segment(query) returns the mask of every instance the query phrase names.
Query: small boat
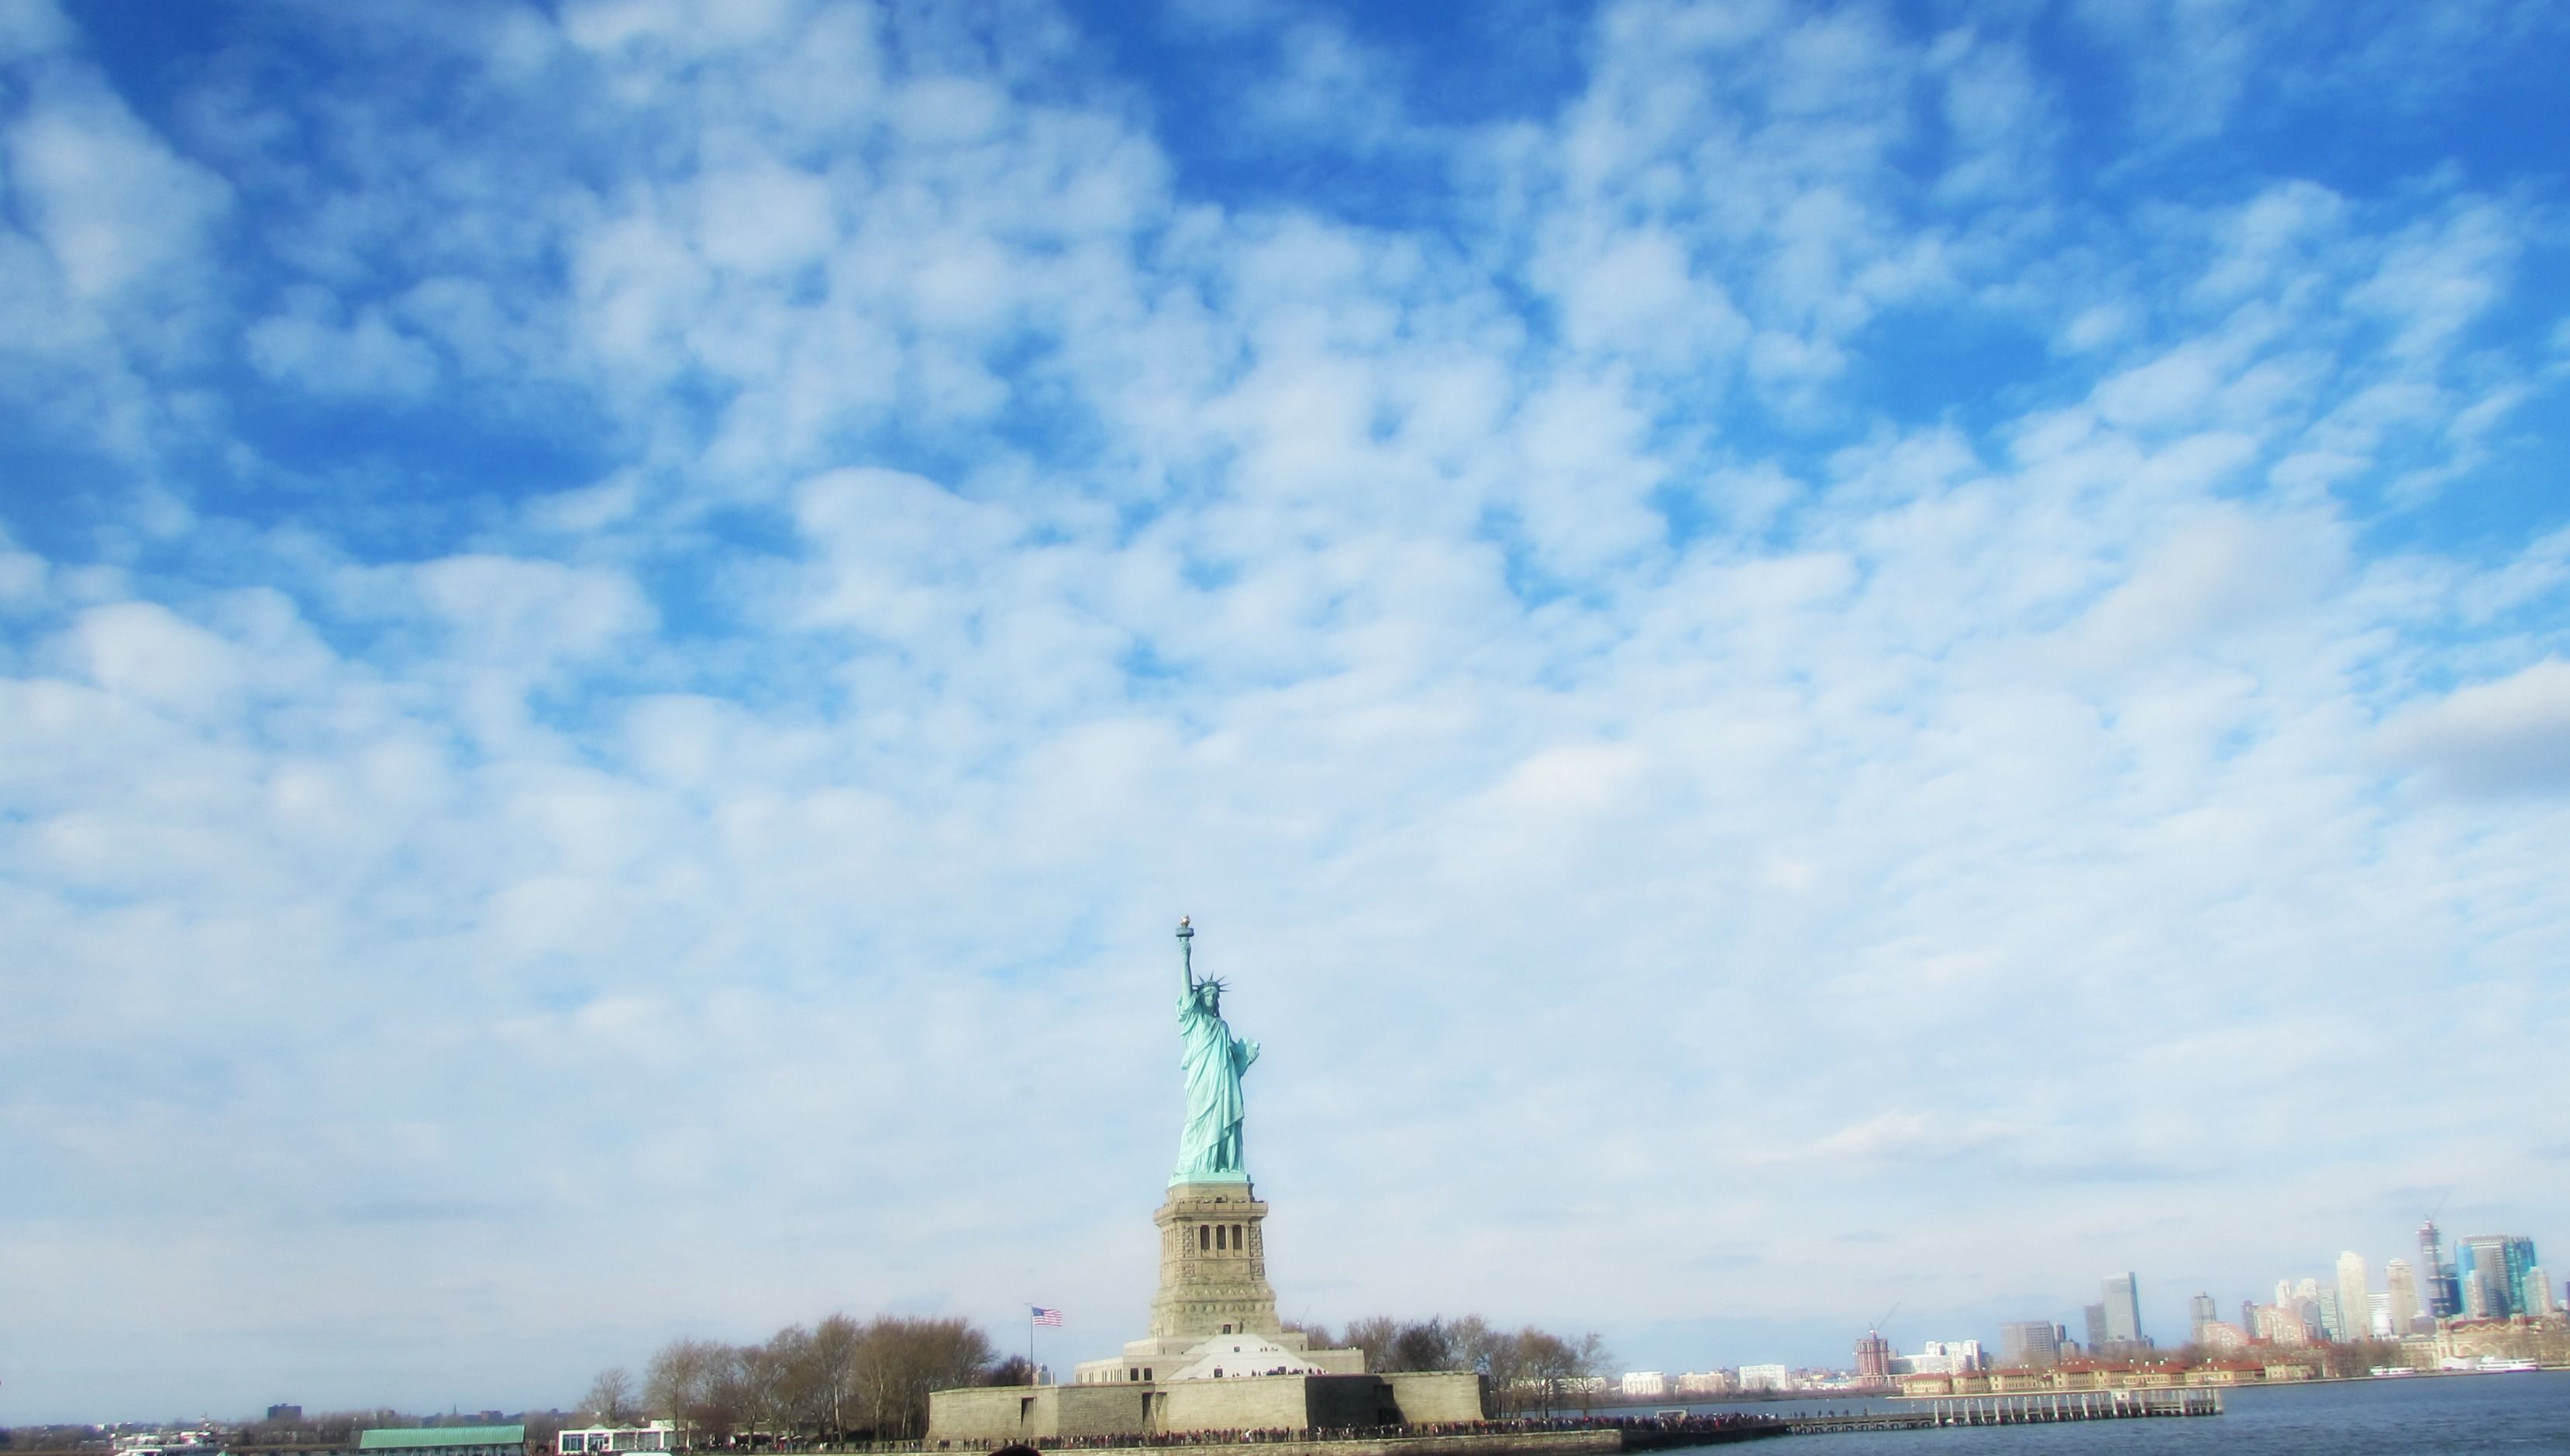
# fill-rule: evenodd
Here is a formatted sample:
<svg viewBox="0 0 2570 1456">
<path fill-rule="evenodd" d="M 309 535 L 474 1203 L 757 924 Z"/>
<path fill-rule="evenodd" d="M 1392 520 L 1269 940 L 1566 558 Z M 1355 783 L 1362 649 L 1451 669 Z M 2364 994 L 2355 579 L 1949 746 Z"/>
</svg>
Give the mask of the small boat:
<svg viewBox="0 0 2570 1456">
<path fill-rule="evenodd" d="M 201 1429 L 120 1436 L 113 1443 L 112 1456 L 221 1456 L 221 1440 L 210 1429 Z"/>
<path fill-rule="evenodd" d="M 2409 1366 L 2377 1366 L 2371 1368 L 2369 1374 L 2374 1378 L 2397 1378 L 2417 1375 L 2420 1370 Z"/>
<path fill-rule="evenodd" d="M 2495 1356 L 2483 1356 L 2472 1369 L 2480 1373 L 2512 1373 L 2537 1371 L 2540 1367 L 2536 1360 L 2528 1358 L 2503 1358 Z"/>
</svg>

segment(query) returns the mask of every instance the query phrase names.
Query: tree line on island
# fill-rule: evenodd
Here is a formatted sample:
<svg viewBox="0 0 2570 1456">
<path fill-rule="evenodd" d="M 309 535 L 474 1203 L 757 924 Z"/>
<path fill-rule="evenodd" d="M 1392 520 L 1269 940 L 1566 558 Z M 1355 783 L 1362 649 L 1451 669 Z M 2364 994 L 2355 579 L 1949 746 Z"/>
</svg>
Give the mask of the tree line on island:
<svg viewBox="0 0 2570 1456">
<path fill-rule="evenodd" d="M 1529 1325 L 1515 1330 L 1495 1327 L 1477 1313 L 1448 1319 L 1441 1316 L 1405 1321 L 1382 1315 L 1356 1320 L 1333 1342 L 1324 1327 L 1306 1326 L 1314 1347 L 1353 1347 L 1365 1350 L 1369 1372 L 1470 1371 L 1489 1377 L 1491 1413 L 1509 1416 L 1537 1411 L 1548 1413 L 1566 1404 L 1590 1406 L 1596 1393 L 1593 1382 L 1607 1372 L 1615 1358 L 1595 1331 L 1567 1337 Z"/>
<path fill-rule="evenodd" d="M 836 1313 L 811 1326 L 789 1325 L 764 1341 L 740 1344 L 693 1338 L 672 1339 L 649 1358 L 640 1388 L 623 1366 L 600 1372 L 581 1408 L 599 1424 L 618 1425 L 639 1418 L 672 1419 L 690 1445 L 747 1434 L 821 1438 L 915 1439 L 925 1431 L 930 1391 L 958 1386 L 1026 1381 L 1026 1359 L 1000 1360 L 988 1335 L 965 1319 L 882 1315 L 863 1322 Z"/>
<path fill-rule="evenodd" d="M 913 1440 L 925 1433 L 931 1391 L 974 1385 L 1023 1385 L 1032 1374 L 1024 1354 L 1001 1355 L 986 1332 L 965 1319 L 883 1315 L 861 1321 L 836 1312 L 814 1325 L 789 1325 L 763 1341 L 739 1344 L 682 1336 L 652 1353 L 639 1382 L 625 1366 L 601 1370 L 579 1408 L 590 1421 L 607 1426 L 653 1418 L 674 1420 L 688 1445 L 720 1444 L 748 1435 L 815 1440 Z M 1336 1339 L 1324 1325 L 1286 1323 L 1318 1348 L 1361 1348 L 1370 1372 L 1469 1371 L 1489 1376 L 1494 1415 L 1512 1415 L 1589 1402 L 1593 1381 L 1613 1359 L 1595 1333 L 1566 1337 L 1533 1327 L 1498 1329 L 1478 1315 L 1412 1321 L 1380 1316 L 1353 1321 Z"/>
</svg>

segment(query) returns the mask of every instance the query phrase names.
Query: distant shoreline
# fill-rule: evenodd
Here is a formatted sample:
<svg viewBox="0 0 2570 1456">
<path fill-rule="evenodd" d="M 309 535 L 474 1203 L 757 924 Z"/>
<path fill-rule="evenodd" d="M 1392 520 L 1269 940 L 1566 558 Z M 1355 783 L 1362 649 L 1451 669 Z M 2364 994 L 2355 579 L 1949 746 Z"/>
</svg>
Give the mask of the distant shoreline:
<svg viewBox="0 0 2570 1456">
<path fill-rule="evenodd" d="M 2378 1376 L 2370 1374 L 2342 1376 L 2316 1375 L 2300 1379 L 2277 1381 L 2254 1380 L 2230 1384 L 2139 1386 L 2098 1386 L 2085 1389 L 2005 1392 L 2010 1395 L 2086 1394 L 2113 1393 L 2150 1389 L 2279 1390 L 2326 1384 L 2391 1382 L 2420 1378 L 2473 1377 L 2570 1372 L 2570 1365 L 2543 1365 L 2532 1371 L 2513 1371 L 2421 1369 L 2404 1376 Z M 1977 1395 L 1910 1395 L 1897 1392 L 1884 1393 L 1880 1398 L 1910 1401 L 1983 1398 L 2003 1392 L 1983 1392 Z"/>
<path fill-rule="evenodd" d="M 2384 1377 L 2367 1374 L 2341 1376 L 2314 1375 L 2305 1379 L 2269 1382 L 2260 1379 L 2229 1384 L 2094 1386 L 2081 1389 L 1908 1395 L 1895 1386 L 1849 1389 L 1745 1392 L 1715 1396 L 1693 1394 L 1644 1397 L 1617 1394 L 1594 1396 L 1585 1408 L 1626 1410 L 1827 1400 L 1874 1399 L 1917 1401 L 1965 1399 L 2004 1395 L 2092 1394 L 2155 1389 L 2286 1389 L 2300 1386 L 2423 1378 L 2570 1372 L 2570 1363 L 2542 1365 L 2537 1371 L 2505 1371 L 2418 1369 L 2413 1375 Z"/>
</svg>

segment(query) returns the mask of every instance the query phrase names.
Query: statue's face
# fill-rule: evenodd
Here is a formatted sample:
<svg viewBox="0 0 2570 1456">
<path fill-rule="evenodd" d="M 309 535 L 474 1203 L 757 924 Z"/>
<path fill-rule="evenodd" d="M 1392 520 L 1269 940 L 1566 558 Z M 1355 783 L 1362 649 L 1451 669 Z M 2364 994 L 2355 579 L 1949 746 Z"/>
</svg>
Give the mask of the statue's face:
<svg viewBox="0 0 2570 1456">
<path fill-rule="evenodd" d="M 1220 992 L 1218 987 L 1210 983 L 1199 984 L 1197 991 L 1197 999 L 1206 1011 L 1218 1013 Z"/>
</svg>

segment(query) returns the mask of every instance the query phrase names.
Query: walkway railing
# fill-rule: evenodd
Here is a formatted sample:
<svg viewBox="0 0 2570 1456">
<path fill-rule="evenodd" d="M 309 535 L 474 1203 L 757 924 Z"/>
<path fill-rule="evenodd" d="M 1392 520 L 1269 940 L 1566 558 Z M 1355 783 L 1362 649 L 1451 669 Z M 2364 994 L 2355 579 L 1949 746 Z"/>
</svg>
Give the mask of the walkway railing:
<svg viewBox="0 0 2570 1456">
<path fill-rule="evenodd" d="M 1890 1411 L 1861 1411 L 1785 1417 L 1797 1435 L 1846 1431 L 1924 1429 L 1936 1427 L 2010 1425 L 2113 1419 L 2215 1416 L 2224 1412 L 2222 1393 L 2217 1390 L 2192 1388 L 2072 1392 L 1938 1399 L 1919 1408 Z"/>
</svg>

